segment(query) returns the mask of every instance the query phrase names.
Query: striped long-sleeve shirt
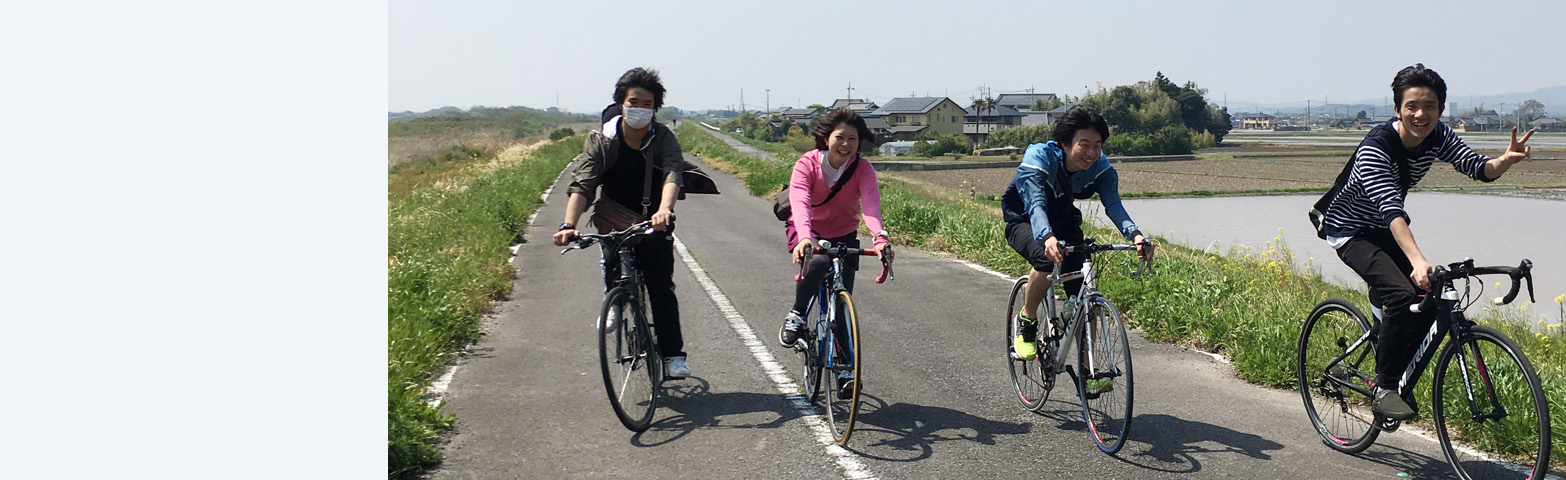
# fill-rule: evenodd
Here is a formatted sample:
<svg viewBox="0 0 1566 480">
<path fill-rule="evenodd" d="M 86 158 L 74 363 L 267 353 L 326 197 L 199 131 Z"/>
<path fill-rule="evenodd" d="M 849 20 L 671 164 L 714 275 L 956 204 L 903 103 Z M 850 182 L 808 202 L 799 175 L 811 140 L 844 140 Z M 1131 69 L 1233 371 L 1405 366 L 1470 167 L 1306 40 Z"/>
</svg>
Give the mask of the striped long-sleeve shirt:
<svg viewBox="0 0 1566 480">
<path fill-rule="evenodd" d="M 1472 151 L 1447 125 L 1438 123 L 1430 135 L 1416 148 L 1405 150 L 1394 135 L 1390 138 L 1373 132 L 1362 141 L 1354 154 L 1352 170 L 1345 187 L 1325 212 L 1325 232 L 1329 240 L 1344 240 L 1364 231 L 1388 228 L 1393 220 L 1400 217 L 1411 223 L 1411 219 L 1404 209 L 1404 192 L 1398 189 L 1398 169 L 1407 166 L 1409 170 L 1409 188 L 1417 184 L 1428 172 L 1435 159 L 1452 164 L 1457 171 L 1477 180 L 1488 182 L 1495 180 L 1484 176 L 1484 166 L 1490 158 Z M 1394 120 L 1379 128 L 1393 128 Z M 1396 160 L 1406 151 L 1407 161 Z"/>
</svg>

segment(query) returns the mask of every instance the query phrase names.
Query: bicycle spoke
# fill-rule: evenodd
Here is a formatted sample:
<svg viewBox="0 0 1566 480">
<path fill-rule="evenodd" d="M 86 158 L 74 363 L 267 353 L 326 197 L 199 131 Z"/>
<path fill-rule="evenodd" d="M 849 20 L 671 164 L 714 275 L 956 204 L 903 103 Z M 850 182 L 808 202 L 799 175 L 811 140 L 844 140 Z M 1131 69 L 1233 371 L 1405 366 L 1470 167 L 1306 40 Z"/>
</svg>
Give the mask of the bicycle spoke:
<svg viewBox="0 0 1566 480">
<path fill-rule="evenodd" d="M 1348 453 L 1358 453 L 1371 445 L 1379 433 L 1369 409 L 1368 390 L 1360 390 L 1355 383 L 1368 385 L 1369 376 L 1358 367 L 1372 356 L 1370 342 L 1361 340 L 1369 330 L 1369 324 L 1355 307 L 1339 300 L 1327 300 L 1318 305 L 1304 323 L 1298 347 L 1296 369 L 1298 385 L 1309 418 L 1325 444 L 1334 449 Z"/>
<path fill-rule="evenodd" d="M 1530 364 L 1511 340 L 1486 327 L 1474 327 L 1469 336 L 1445 348 L 1435 371 L 1433 417 L 1443 452 L 1461 478 L 1534 478 L 1548 468 L 1549 454 L 1549 419 L 1542 388 Z"/>
</svg>

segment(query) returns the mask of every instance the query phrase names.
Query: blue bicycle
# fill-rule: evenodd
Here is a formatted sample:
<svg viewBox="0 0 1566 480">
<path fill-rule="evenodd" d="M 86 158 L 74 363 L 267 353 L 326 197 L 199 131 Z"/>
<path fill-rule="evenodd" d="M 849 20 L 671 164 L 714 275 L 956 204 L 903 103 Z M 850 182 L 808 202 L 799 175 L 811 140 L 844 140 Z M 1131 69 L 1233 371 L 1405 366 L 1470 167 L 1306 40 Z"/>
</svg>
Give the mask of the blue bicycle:
<svg viewBox="0 0 1566 480">
<path fill-rule="evenodd" d="M 850 294 L 844 286 L 842 276 L 844 257 L 850 255 L 877 256 L 878 249 L 853 248 L 841 243 L 834 245 L 822 240 L 813 253 L 833 256 L 829 271 L 811 302 L 816 313 L 814 322 L 807 322 L 806 330 L 800 333 L 801 341 L 795 343 L 795 350 L 800 352 L 804 365 L 806 397 L 813 404 L 822 396 L 821 381 L 824 373 L 832 372 L 834 381 L 828 382 L 825 410 L 835 442 L 840 446 L 846 445 L 855 425 L 862 385 L 859 324 L 856 311 Z M 893 278 L 890 262 L 883 257 L 882 270 L 874 282 L 881 283 Z M 808 256 L 801 264 L 801 270 L 795 281 L 802 281 L 810 262 Z M 837 382 L 836 378 L 852 378 L 845 382 Z"/>
</svg>

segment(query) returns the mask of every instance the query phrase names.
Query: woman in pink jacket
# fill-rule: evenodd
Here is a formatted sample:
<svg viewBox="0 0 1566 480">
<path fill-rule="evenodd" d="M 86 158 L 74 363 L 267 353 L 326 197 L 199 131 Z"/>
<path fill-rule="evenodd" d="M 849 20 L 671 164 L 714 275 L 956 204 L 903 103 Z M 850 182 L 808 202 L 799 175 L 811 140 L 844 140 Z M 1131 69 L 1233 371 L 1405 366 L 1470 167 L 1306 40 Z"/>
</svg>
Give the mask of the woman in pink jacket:
<svg viewBox="0 0 1566 480">
<path fill-rule="evenodd" d="M 833 244 L 843 243 L 853 248 L 860 248 L 857 232 L 861 212 L 867 229 L 874 232 L 873 241 L 879 258 L 890 261 L 892 254 L 887 235 L 882 225 L 880 198 L 875 171 L 870 162 L 858 156 L 861 141 L 874 138 L 862 117 L 847 108 L 838 108 L 825 115 L 813 130 L 816 149 L 806 153 L 796 162 L 788 188 L 792 216 L 785 228 L 794 264 L 802 262 L 815 240 L 824 239 Z M 830 258 L 818 255 L 812 259 L 805 276 L 797 285 L 794 302 L 779 333 L 779 340 L 786 347 L 795 346 L 805 322 L 804 313 L 828 270 Z M 859 260 L 857 255 L 843 259 L 843 286 L 851 292 Z M 838 380 L 841 385 L 853 381 L 851 372 L 843 371 Z M 835 195 L 831 194 L 834 185 L 844 181 Z"/>
</svg>

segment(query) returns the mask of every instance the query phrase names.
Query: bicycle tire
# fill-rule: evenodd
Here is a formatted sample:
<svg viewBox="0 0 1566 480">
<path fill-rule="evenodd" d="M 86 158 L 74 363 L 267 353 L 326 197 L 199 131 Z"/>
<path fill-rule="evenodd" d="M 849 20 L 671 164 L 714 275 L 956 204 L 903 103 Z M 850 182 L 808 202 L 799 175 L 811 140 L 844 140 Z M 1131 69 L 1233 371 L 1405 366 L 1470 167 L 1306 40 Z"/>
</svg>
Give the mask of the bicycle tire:
<svg viewBox="0 0 1566 480">
<path fill-rule="evenodd" d="M 1028 277 L 1024 276 L 1019 278 L 1014 284 L 1005 314 L 1006 333 L 1003 347 L 1007 360 L 1013 386 L 1021 406 L 1033 412 L 1043 408 L 1054 385 L 1055 375 L 1045 373 L 1045 365 L 1054 359 L 1044 357 L 1043 352 L 1032 359 L 1020 359 L 1015 355 L 1014 338 L 1021 333 L 1021 325 L 1018 315 L 1024 307 Z"/>
<path fill-rule="evenodd" d="M 1104 453 L 1114 454 L 1123 447 L 1131 429 L 1134 400 L 1134 379 L 1131 354 L 1127 330 L 1118 312 L 1107 299 L 1101 297 L 1092 299 L 1085 318 L 1078 322 L 1078 391 L 1084 420 L 1097 447 Z M 1096 394 L 1089 394 L 1089 382 L 1102 382 L 1108 388 Z"/>
<path fill-rule="evenodd" d="M 861 374 L 861 347 L 857 315 L 849 293 L 845 291 L 837 291 L 833 296 L 838 303 L 836 309 L 848 335 L 846 347 L 846 351 L 835 351 L 829 369 L 834 373 L 844 370 L 851 372 L 855 380 L 846 394 L 840 392 L 840 386 L 835 377 L 827 382 L 829 393 L 826 397 L 828 423 L 831 429 L 835 443 L 840 446 L 845 446 L 853 432 L 858 412 L 863 381 Z M 829 331 L 825 337 L 829 340 L 821 345 L 825 348 L 832 348 L 836 343 L 834 329 L 825 329 Z"/>
<path fill-rule="evenodd" d="M 1531 363 L 1514 341 L 1490 327 L 1472 326 L 1469 335 L 1450 342 L 1442 351 L 1432 386 L 1432 407 L 1437 436 L 1447 460 L 1461 479 L 1521 478 L 1542 479 L 1549 469 L 1550 447 L 1550 418 L 1544 391 Z M 1490 406 L 1478 405 L 1481 415 L 1475 415 L 1464 381 L 1467 377 L 1475 400 L 1490 399 Z M 1487 451 L 1483 453 L 1453 446 L 1453 434 L 1460 434 L 1463 440 Z M 1492 419 L 1484 416 L 1499 411 L 1505 412 L 1504 416 Z"/>
<path fill-rule="evenodd" d="M 1367 341 L 1359 347 L 1358 352 L 1345 358 L 1331 374 L 1326 364 L 1344 352 L 1342 345 L 1349 345 L 1371 329 L 1365 316 L 1354 306 L 1343 300 L 1329 299 L 1319 303 L 1304 322 L 1297 347 L 1296 377 L 1307 415 L 1325 445 L 1343 453 L 1356 454 L 1372 445 L 1380 433 L 1369 407 L 1371 399 L 1328 380 L 1330 374 L 1340 380 L 1374 381 L 1374 371 L 1367 372 L 1360 367 L 1374 364 L 1374 342 Z"/>
<path fill-rule="evenodd" d="M 644 313 L 633 304 L 631 296 L 624 287 L 614 287 L 605 297 L 598 321 L 598 341 L 601 371 L 608 398 L 616 416 L 627 429 L 636 432 L 647 431 L 653 417 L 661 371 L 660 361 L 654 348 Z M 620 309 L 619 320 L 612 326 L 603 321 L 612 309 Z"/>
</svg>

